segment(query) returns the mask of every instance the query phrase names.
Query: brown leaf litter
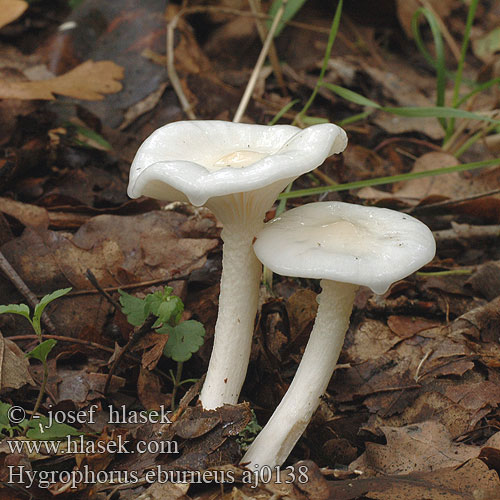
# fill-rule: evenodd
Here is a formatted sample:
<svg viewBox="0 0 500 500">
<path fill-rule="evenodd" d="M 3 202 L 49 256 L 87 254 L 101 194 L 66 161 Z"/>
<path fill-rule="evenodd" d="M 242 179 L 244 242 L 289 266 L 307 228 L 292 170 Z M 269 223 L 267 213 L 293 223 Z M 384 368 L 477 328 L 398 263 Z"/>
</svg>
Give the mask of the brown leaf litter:
<svg viewBox="0 0 500 500">
<path fill-rule="evenodd" d="M 123 68 L 111 61 L 96 61 L 89 60 L 62 75 L 44 80 L 32 81 L 10 81 L 6 79 L 0 80 L 0 99 L 41 100 L 54 100 L 56 94 L 86 100 L 102 100 L 106 94 L 112 94 L 120 91 L 123 87 L 119 82 L 123 77 Z"/>
<path fill-rule="evenodd" d="M 0 0 L 0 29 L 4 26 L 14 21 L 18 18 L 25 12 L 28 7 L 28 3 L 22 0 Z"/>
</svg>

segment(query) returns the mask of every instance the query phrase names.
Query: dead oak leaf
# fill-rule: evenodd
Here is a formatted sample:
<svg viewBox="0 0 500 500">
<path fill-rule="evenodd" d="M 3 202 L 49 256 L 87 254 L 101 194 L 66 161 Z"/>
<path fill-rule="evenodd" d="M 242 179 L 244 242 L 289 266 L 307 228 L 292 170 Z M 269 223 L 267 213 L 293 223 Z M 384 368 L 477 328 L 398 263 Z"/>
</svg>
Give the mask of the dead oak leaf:
<svg viewBox="0 0 500 500">
<path fill-rule="evenodd" d="M 394 334 L 388 326 L 378 320 L 367 319 L 353 332 L 349 332 L 346 338 L 344 353 L 348 362 L 361 363 L 373 359 L 377 359 L 393 348 L 397 344 L 401 342 L 401 338 Z"/>
<path fill-rule="evenodd" d="M 41 227 L 45 229 L 49 226 L 49 216 L 47 211 L 45 208 L 30 204 L 24 203 L 10 199 L 11 198 L 0 197 L 0 212 L 8 215 L 16 219 L 26 226 L 37 227 Z"/>
<path fill-rule="evenodd" d="M 457 466 L 470 459 L 476 458 L 479 454 L 480 447 L 467 445 L 459 443 L 453 443 L 450 435 L 445 426 L 436 421 L 426 421 L 418 424 L 401 427 L 385 427 L 381 428 L 387 439 L 387 444 L 383 445 L 372 443 L 366 443 L 366 452 L 350 465 L 351 470 L 361 470 L 368 475 L 393 474 L 407 474 L 413 472 L 420 472 L 433 471 L 440 468 Z"/>
<path fill-rule="evenodd" d="M 28 3 L 22 0 L 0 0 L 0 28 L 14 21 L 22 15 L 28 7 Z"/>
<path fill-rule="evenodd" d="M 3 337 L 0 332 L 0 391 L 4 389 L 17 389 L 28 383 L 34 385 L 34 381 L 29 373 L 29 363 L 22 350 L 12 341 Z"/>
<path fill-rule="evenodd" d="M 147 489 L 147 491 L 138 496 L 136 500 L 161 500 L 165 499 L 172 500 L 182 500 L 190 498 L 186 494 L 190 486 L 189 483 L 158 482 Z"/>
<path fill-rule="evenodd" d="M 354 500 L 360 497 L 364 498 L 384 500 L 417 499 L 464 500 L 495 500 L 500 498 L 500 485 L 497 473 L 493 470 L 489 470 L 487 465 L 480 460 L 474 459 L 461 466 L 441 469 L 432 472 L 414 473 L 405 476 L 366 478 L 354 480 L 335 481 L 331 483 L 332 498 L 339 500 Z"/>
<path fill-rule="evenodd" d="M 123 88 L 119 80 L 123 79 L 125 69 L 111 61 L 96 61 L 88 60 L 63 75 L 45 80 L 33 81 L 16 81 L 0 80 L 0 99 L 43 100 L 53 100 L 57 94 L 84 100 L 102 100 L 105 94 L 117 93 Z"/>
<path fill-rule="evenodd" d="M 439 322 L 420 317 L 391 315 L 387 320 L 387 324 L 391 331 L 401 338 L 410 338 L 421 332 L 434 327 L 439 326 Z"/>
</svg>

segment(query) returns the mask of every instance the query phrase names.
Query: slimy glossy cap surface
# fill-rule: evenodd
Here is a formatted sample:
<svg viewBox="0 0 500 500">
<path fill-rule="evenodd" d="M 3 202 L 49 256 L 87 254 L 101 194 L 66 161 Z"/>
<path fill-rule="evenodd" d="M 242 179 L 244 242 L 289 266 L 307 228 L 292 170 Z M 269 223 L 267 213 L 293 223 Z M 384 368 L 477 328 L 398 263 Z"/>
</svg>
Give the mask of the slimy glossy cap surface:
<svg viewBox="0 0 500 500">
<path fill-rule="evenodd" d="M 167 201 L 189 201 L 195 205 L 204 205 L 210 198 L 259 189 L 283 179 L 293 179 L 320 166 L 329 155 L 342 152 L 348 143 L 344 130 L 333 124 L 321 124 L 302 129 L 287 125 L 270 126 L 216 121 L 183 121 L 172 123 L 158 129 L 141 145 L 131 166 L 128 193 L 133 199 L 143 195 Z"/>
<path fill-rule="evenodd" d="M 279 217 L 269 222 L 257 235 L 254 247 L 257 257 L 274 272 L 285 276 L 326 279 L 366 286 L 379 294 L 384 293 L 391 284 L 411 274 L 430 261 L 435 255 L 435 240 L 429 228 L 413 217 L 388 209 L 362 206 L 340 202 L 319 202 L 305 205 L 285 212 Z"/>
</svg>

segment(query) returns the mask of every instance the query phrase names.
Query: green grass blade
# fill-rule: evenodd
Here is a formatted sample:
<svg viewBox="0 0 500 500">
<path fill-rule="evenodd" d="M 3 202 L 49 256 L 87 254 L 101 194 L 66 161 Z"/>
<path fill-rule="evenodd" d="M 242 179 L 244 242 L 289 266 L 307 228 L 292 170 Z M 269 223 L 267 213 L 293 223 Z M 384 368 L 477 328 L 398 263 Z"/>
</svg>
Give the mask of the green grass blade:
<svg viewBox="0 0 500 500">
<path fill-rule="evenodd" d="M 436 106 L 444 106 L 445 102 L 446 78 L 446 69 L 444 45 L 438 21 L 432 12 L 425 8 L 418 8 L 412 17 L 411 25 L 417 46 L 429 63 L 433 65 L 436 69 L 436 83 L 437 91 Z M 434 60 L 427 50 L 423 41 L 420 31 L 419 19 L 422 14 L 425 17 L 431 29 L 433 37 L 436 54 L 436 60 Z M 438 120 L 446 131 L 448 123 L 443 119 Z"/>
<path fill-rule="evenodd" d="M 451 173 L 472 170 L 492 166 L 496 166 L 500 165 L 500 158 L 492 160 L 487 160 L 447 167 L 421 172 L 415 172 L 371 179 L 342 184 L 292 191 L 288 193 L 281 193 L 278 198 L 281 200 L 316 195 L 331 192 L 335 192 L 361 188 L 395 183 L 396 182 L 405 181 Z"/>
<path fill-rule="evenodd" d="M 353 91 L 340 86 L 328 83 L 324 83 L 321 85 L 347 100 L 356 104 L 370 107 L 393 114 L 406 117 L 413 117 L 426 118 L 430 117 L 441 118 L 459 118 L 490 122 L 491 123 L 500 124 L 500 120 L 496 120 L 487 116 L 459 109 L 441 106 L 429 107 L 391 107 L 383 106 Z"/>
<path fill-rule="evenodd" d="M 323 80 L 331 54 L 338 30 L 343 6 L 343 0 L 339 0 L 334 16 L 329 34 L 328 42 L 319 76 L 314 89 L 309 99 L 301 110 L 292 124 L 294 124 L 301 119 L 301 117 L 305 115 L 312 104 L 313 103 L 318 91 L 322 84 Z"/>
<path fill-rule="evenodd" d="M 462 77 L 465 60 L 470 38 L 470 34 L 478 3 L 478 0 L 471 0 L 470 2 L 464 35 L 462 42 L 460 58 L 455 76 L 453 97 L 452 106 L 454 107 L 458 107 L 459 97 L 459 93 L 462 82 Z M 447 131 L 445 142 L 453 134 L 454 128 L 454 121 L 453 119 L 449 121 Z"/>
<path fill-rule="evenodd" d="M 382 107 L 381 110 L 400 116 L 425 118 L 429 117 L 444 118 L 459 118 L 483 121 L 491 123 L 500 124 L 500 120 L 494 119 L 484 115 L 463 110 L 447 107 L 439 107 Z"/>
<path fill-rule="evenodd" d="M 462 80 L 463 69 L 465 64 L 465 60 L 470 38 L 470 35 L 476 12 L 478 3 L 478 0 L 471 0 L 470 3 L 466 23 L 464 35 L 462 42 L 461 52 L 454 84 L 453 106 L 457 106 L 458 100 L 459 92 Z"/>
<path fill-rule="evenodd" d="M 273 125 L 277 123 L 283 116 L 286 113 L 297 103 L 299 102 L 299 99 L 295 99 L 288 103 L 284 106 L 281 109 L 268 123 L 268 125 Z"/>
<path fill-rule="evenodd" d="M 473 96 L 478 93 L 488 89 L 493 86 L 497 84 L 499 84 L 500 86 L 500 77 L 489 80 L 489 81 L 480 84 L 473 90 L 458 100 L 456 107 L 459 107 L 466 102 Z"/>
<path fill-rule="evenodd" d="M 285 27 L 285 23 L 291 20 L 297 13 L 304 4 L 306 0 L 288 0 L 281 20 L 274 34 L 274 38 L 278 37 L 281 32 Z M 268 15 L 272 18 L 267 23 L 267 29 L 269 30 L 271 26 L 272 22 L 277 12 L 280 8 L 284 0 L 274 0 L 269 10 Z"/>
<path fill-rule="evenodd" d="M 322 86 L 330 90 L 341 97 L 349 101 L 362 106 L 366 106 L 380 109 L 383 107 L 374 101 L 369 99 L 358 93 L 344 87 L 329 83 L 324 82 L 326 83 L 322 83 Z"/>
<path fill-rule="evenodd" d="M 357 114 L 344 119 L 337 122 L 338 125 L 342 127 L 355 122 L 360 121 L 365 119 L 373 113 L 373 110 L 370 109 L 362 113 Z"/>
</svg>

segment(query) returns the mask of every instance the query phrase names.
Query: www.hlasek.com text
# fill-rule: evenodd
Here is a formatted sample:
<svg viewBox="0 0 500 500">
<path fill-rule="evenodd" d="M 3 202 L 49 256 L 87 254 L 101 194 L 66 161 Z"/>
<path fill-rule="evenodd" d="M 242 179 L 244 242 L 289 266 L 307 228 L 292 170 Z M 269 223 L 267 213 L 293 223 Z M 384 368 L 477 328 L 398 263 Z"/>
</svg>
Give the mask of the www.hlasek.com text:
<svg viewBox="0 0 500 500">
<path fill-rule="evenodd" d="M 121 453 L 119 454 L 150 453 L 175 454 L 179 453 L 178 443 L 174 440 L 141 440 L 131 444 L 132 442 L 124 439 L 122 435 L 117 436 L 111 440 L 93 440 L 85 439 L 83 435 L 76 437 L 68 436 L 63 440 L 7 440 L 10 453 L 47 454 L 51 455 L 84 454 L 91 455 L 108 453 L 106 454 Z"/>
</svg>

